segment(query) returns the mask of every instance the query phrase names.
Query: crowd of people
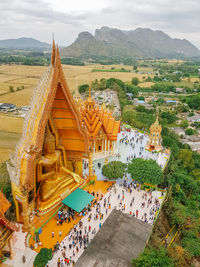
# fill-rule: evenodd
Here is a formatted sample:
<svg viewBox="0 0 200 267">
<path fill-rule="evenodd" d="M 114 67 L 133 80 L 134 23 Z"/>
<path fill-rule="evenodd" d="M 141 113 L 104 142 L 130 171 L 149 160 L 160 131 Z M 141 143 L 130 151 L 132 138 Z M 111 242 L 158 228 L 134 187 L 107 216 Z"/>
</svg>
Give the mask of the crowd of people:
<svg viewBox="0 0 200 267">
<path fill-rule="evenodd" d="M 151 191 L 147 192 L 141 189 L 141 187 L 133 182 L 128 184 L 125 180 L 121 185 L 113 184 L 113 187 L 108 188 L 108 192 L 104 195 L 93 192 L 95 198 L 92 204 L 82 211 L 83 212 L 77 216 L 82 216 L 78 223 L 77 222 L 66 237 L 65 237 L 61 243 L 57 242 L 54 248 L 54 252 L 53 259 L 48 264 L 48 266 L 73 266 L 99 230 L 113 209 L 116 209 L 142 220 L 147 223 L 153 224 L 157 213 L 160 207 L 163 193 L 156 191 Z M 65 213 L 60 211 L 57 224 L 65 221 Z M 67 216 L 66 223 L 70 217 L 73 221 L 73 216 L 71 209 Z"/>
</svg>

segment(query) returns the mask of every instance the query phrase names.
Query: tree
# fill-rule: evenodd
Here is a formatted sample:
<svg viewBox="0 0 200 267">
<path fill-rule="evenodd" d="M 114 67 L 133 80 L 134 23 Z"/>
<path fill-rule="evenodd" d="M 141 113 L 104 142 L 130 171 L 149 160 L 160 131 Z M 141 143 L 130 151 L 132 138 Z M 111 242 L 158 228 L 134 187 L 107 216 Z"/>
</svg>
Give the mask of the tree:
<svg viewBox="0 0 200 267">
<path fill-rule="evenodd" d="M 161 118 L 162 118 L 168 123 L 172 123 L 176 121 L 176 117 L 175 113 L 167 111 L 163 111 L 161 114 Z"/>
<path fill-rule="evenodd" d="M 168 256 L 166 249 L 165 249 L 162 247 L 158 248 L 160 249 L 154 249 L 156 248 L 148 247 L 150 248 L 145 248 L 143 252 L 139 254 L 139 257 L 135 259 L 132 259 L 132 262 L 133 266 L 140 267 L 170 267 L 174 266 L 172 259 Z"/>
<path fill-rule="evenodd" d="M 123 178 L 125 171 L 125 170 L 127 166 L 126 164 L 121 162 L 122 161 L 113 161 L 108 164 L 103 166 L 102 171 L 103 175 L 109 179 L 114 179 Z"/>
<path fill-rule="evenodd" d="M 189 125 L 187 120 L 183 120 L 180 125 L 181 127 L 185 128 L 189 127 L 187 126 Z"/>
<path fill-rule="evenodd" d="M 45 267 L 48 261 L 52 259 L 52 250 L 47 248 L 42 248 L 38 254 L 37 255 L 34 261 L 34 267 Z"/>
<path fill-rule="evenodd" d="M 195 131 L 191 128 L 187 128 L 185 131 L 186 134 L 189 135 L 193 135 Z"/>
<path fill-rule="evenodd" d="M 84 93 L 89 89 L 89 85 L 87 84 L 82 84 L 84 85 L 80 85 L 78 88 L 78 90 L 80 94 Z"/>
<path fill-rule="evenodd" d="M 145 160 L 141 158 L 135 158 L 137 159 L 133 159 L 128 165 L 128 173 L 130 173 L 132 178 L 142 183 L 147 182 L 145 183 L 156 184 L 160 184 L 163 177 L 163 173 L 161 168 L 155 161 L 151 159 L 149 160 Z"/>
<path fill-rule="evenodd" d="M 14 87 L 10 85 L 9 88 L 10 92 L 14 92 Z"/>
<path fill-rule="evenodd" d="M 132 80 L 132 84 L 136 86 L 139 84 L 139 79 L 136 77 L 135 76 Z"/>
</svg>

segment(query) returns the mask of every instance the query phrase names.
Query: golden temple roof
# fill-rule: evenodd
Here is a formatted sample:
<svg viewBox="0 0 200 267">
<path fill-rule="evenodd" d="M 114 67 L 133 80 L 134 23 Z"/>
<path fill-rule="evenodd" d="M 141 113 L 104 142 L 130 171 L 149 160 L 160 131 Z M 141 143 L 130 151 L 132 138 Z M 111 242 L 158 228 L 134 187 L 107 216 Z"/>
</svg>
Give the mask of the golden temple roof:
<svg viewBox="0 0 200 267">
<path fill-rule="evenodd" d="M 10 207 L 12 205 L 10 203 L 6 198 L 2 192 L 0 192 L 0 204 L 1 202 L 0 209 L 0 213 L 4 214 Z"/>
<path fill-rule="evenodd" d="M 119 131 L 120 123 L 120 121 L 116 121 L 111 112 L 106 109 L 104 104 L 101 106 L 97 105 L 93 99 L 92 98 L 90 93 L 88 98 L 84 103 L 82 107 L 80 107 L 82 118 L 83 123 L 85 124 L 88 131 L 88 133 L 90 141 L 98 136 L 99 132 L 102 127 L 109 140 L 117 140 L 117 136 Z"/>
</svg>

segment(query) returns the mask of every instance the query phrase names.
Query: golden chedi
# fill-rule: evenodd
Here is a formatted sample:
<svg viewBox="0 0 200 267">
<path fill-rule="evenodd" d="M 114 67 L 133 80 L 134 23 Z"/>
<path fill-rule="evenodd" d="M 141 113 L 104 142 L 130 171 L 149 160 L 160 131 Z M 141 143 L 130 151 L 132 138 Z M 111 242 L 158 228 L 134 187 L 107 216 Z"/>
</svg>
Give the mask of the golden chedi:
<svg viewBox="0 0 200 267">
<path fill-rule="evenodd" d="M 146 147 L 146 149 L 152 151 L 160 152 L 162 149 L 162 139 L 161 135 L 162 129 L 161 124 L 160 126 L 158 119 L 158 115 L 155 122 L 155 123 L 151 125 L 150 130 L 149 138 Z"/>
</svg>

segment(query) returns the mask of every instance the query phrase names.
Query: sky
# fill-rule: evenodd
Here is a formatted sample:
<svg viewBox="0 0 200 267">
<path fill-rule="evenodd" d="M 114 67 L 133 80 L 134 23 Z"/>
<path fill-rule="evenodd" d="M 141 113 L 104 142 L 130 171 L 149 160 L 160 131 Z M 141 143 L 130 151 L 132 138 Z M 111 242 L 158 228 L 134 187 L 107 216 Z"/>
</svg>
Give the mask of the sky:
<svg viewBox="0 0 200 267">
<path fill-rule="evenodd" d="M 87 31 L 94 34 L 95 30 L 103 26 L 107 26 L 124 30 L 133 30 L 139 27 L 163 31 L 173 38 L 186 39 L 190 41 L 200 49 L 200 0 L 95 0 L 5 0 L 0 0 L 0 40 L 4 39 L 26 37 L 32 37 L 45 42 L 51 43 L 52 39 L 52 33 L 54 33 L 56 43 L 62 46 L 68 46 L 75 40 L 80 32 Z"/>
</svg>

